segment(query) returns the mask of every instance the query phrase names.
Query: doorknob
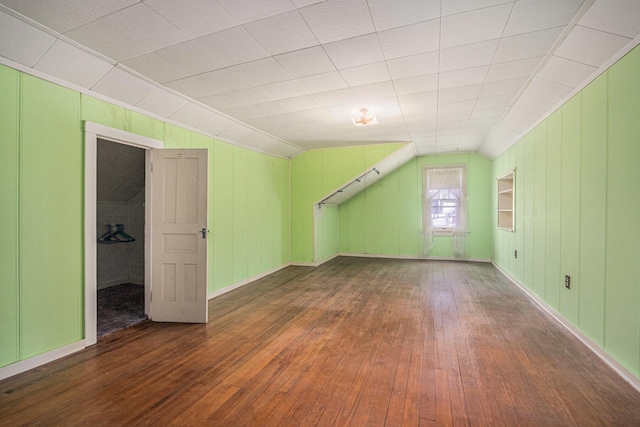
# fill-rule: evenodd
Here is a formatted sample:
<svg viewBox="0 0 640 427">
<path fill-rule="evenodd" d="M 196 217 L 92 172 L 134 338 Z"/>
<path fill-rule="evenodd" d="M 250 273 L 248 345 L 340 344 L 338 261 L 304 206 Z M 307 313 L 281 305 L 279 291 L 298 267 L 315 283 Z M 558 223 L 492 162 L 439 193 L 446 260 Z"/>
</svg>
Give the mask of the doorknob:
<svg viewBox="0 0 640 427">
<path fill-rule="evenodd" d="M 207 235 L 208 231 L 206 228 L 202 228 L 200 232 L 202 233 L 202 238 L 205 239 L 206 237 L 206 233 Z"/>
</svg>

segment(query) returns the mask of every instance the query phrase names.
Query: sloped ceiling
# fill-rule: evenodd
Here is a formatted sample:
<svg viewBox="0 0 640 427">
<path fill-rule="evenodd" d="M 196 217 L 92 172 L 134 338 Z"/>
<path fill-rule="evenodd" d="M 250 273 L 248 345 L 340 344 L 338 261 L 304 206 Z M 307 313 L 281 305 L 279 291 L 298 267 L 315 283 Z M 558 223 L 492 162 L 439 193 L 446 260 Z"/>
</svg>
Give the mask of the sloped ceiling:
<svg viewBox="0 0 640 427">
<path fill-rule="evenodd" d="M 627 0 L 143 0 L 0 0 L 0 56 L 158 116 L 261 151 L 289 158 L 307 149 L 381 142 L 414 142 L 418 154 L 475 150 L 492 158 L 501 152 L 575 90 L 591 79 L 602 65 L 637 45 L 640 32 L 640 0 Z M 378 125 L 357 128 L 350 121 L 363 106 L 380 119 Z"/>
<path fill-rule="evenodd" d="M 97 184 L 96 193 L 98 202 L 116 202 L 120 203 L 128 201 L 145 188 L 145 150 L 143 149 L 99 139 L 97 146 Z"/>
</svg>

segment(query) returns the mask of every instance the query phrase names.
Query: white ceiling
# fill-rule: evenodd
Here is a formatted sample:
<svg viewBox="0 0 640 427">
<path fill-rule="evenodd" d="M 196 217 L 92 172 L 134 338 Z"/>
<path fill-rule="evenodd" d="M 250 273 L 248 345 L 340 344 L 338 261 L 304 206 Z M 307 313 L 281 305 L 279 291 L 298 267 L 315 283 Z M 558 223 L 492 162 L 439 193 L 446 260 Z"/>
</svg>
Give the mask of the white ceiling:
<svg viewBox="0 0 640 427">
<path fill-rule="evenodd" d="M 640 31 L 640 0 L 145 0 L 0 0 L 0 56 L 158 116 L 260 151 L 291 157 L 307 149 L 371 143 L 413 141 L 419 154 L 476 150 L 490 157 L 499 154 L 616 55 L 635 47 Z M 350 120 L 363 106 L 379 118 L 378 126 L 354 127 Z"/>
</svg>

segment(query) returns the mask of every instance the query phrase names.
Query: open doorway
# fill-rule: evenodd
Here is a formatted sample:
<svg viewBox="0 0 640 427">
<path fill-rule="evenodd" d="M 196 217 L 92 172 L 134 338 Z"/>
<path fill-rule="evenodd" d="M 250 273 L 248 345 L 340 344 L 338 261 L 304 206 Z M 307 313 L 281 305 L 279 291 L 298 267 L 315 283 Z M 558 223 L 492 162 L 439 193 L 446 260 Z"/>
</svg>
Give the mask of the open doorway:
<svg viewBox="0 0 640 427">
<path fill-rule="evenodd" d="M 145 311 L 145 255 L 144 248 L 145 226 L 145 149 L 98 138 L 96 172 L 96 229 L 99 235 L 97 242 L 97 338 L 101 337 L 141 322 L 147 318 Z"/>
</svg>

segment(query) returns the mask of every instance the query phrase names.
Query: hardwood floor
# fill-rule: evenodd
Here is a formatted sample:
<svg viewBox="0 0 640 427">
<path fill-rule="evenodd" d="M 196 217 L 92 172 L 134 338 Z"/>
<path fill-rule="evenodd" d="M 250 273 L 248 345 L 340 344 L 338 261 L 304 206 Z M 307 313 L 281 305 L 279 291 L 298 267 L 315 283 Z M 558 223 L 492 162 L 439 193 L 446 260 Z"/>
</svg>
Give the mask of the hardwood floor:
<svg viewBox="0 0 640 427">
<path fill-rule="evenodd" d="M 333 426 L 337 425 L 370 426 L 484 425 L 489 426 L 640 425 L 640 395 L 489 264 L 449 262 L 338 258 L 317 268 L 289 267 L 263 279 L 210 301 L 210 322 L 206 325 L 162 324 L 147 322 L 110 336 L 82 352 L 0 382 L 0 425 L 112 425 Z"/>
</svg>

